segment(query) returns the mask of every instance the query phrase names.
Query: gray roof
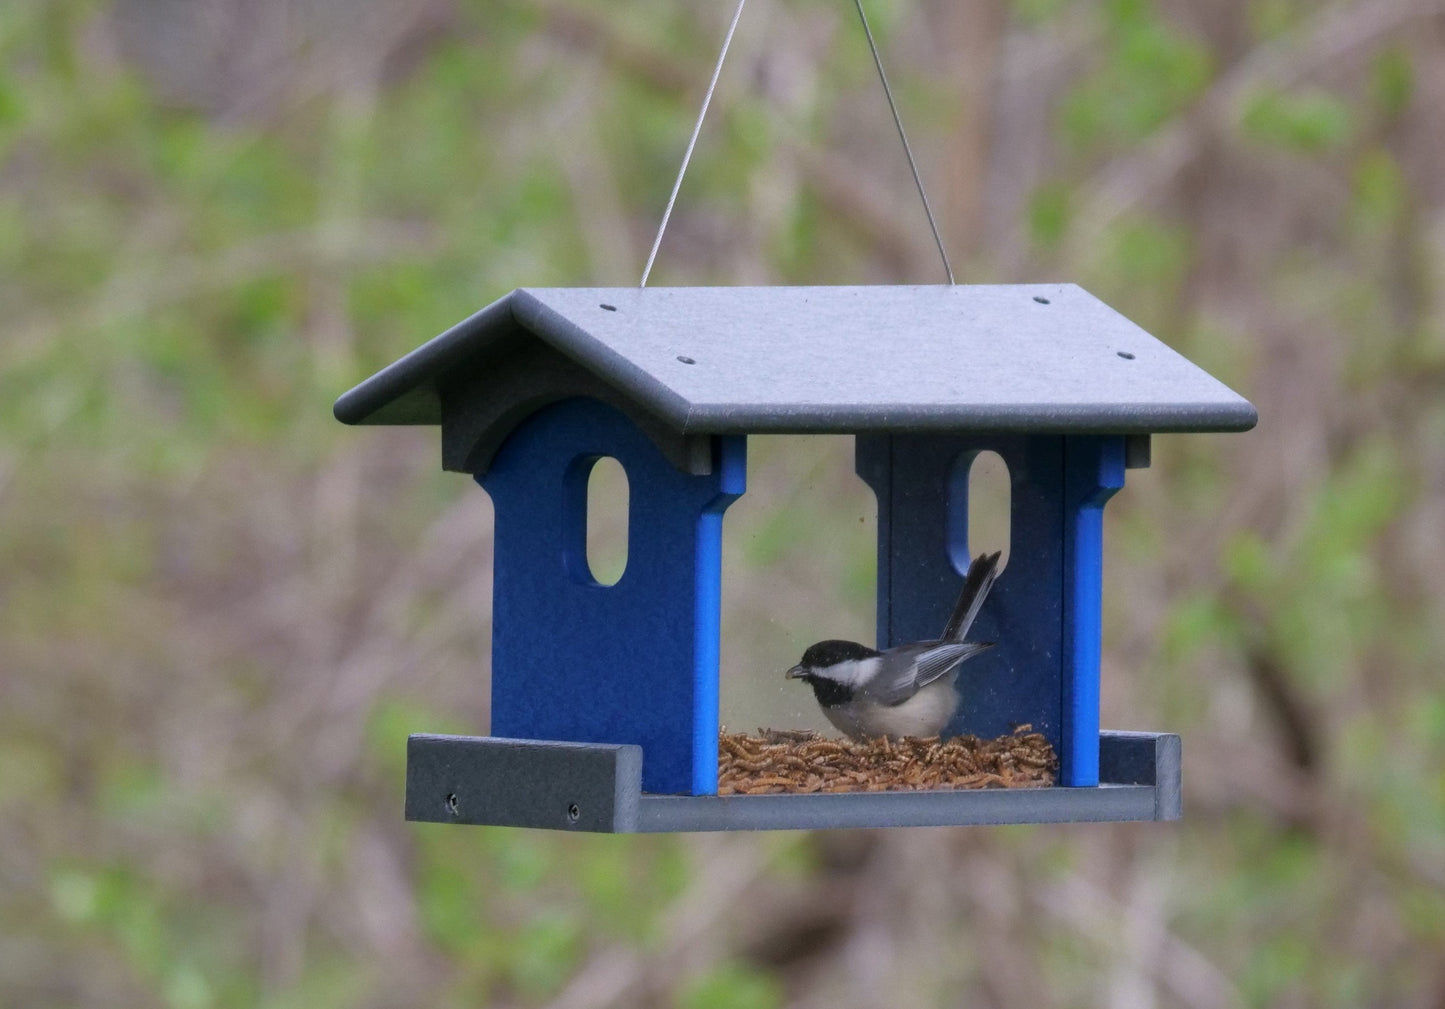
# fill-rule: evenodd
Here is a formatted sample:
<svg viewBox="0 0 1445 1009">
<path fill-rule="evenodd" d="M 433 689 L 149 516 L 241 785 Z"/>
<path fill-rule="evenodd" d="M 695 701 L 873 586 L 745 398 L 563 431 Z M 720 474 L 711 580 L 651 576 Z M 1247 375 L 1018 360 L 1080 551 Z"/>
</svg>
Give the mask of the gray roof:
<svg viewBox="0 0 1445 1009">
<path fill-rule="evenodd" d="M 442 419 L 441 390 L 462 380 L 485 395 L 485 374 L 514 351 L 541 341 L 683 434 L 949 429 L 1121 433 L 1245 430 L 1257 423 L 1254 406 L 1077 285 L 942 286 L 518 289 L 414 351 L 342 396 L 334 407 L 338 419 L 351 424 L 437 424 Z"/>
</svg>

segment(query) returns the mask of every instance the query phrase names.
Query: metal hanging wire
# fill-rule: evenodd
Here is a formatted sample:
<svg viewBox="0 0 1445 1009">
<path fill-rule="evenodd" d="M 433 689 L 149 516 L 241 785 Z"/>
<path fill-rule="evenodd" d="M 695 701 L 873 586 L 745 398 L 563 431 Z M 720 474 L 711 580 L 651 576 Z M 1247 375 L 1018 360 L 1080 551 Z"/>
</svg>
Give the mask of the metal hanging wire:
<svg viewBox="0 0 1445 1009">
<path fill-rule="evenodd" d="M 683 158 L 643 272 L 639 287 L 645 288 L 684 177 L 702 127 L 705 116 L 715 91 L 722 68 L 742 13 L 746 0 L 740 0 L 724 39 L 710 82 L 705 93 L 695 126 L 686 148 Z"/>
<path fill-rule="evenodd" d="M 927 218 L 950 286 L 956 283 L 938 227 L 931 209 L 917 165 L 903 126 L 902 120 L 884 70 L 883 64 L 861 0 L 855 0 L 855 5 L 883 88 Z"/>
<path fill-rule="evenodd" d="M 714 94 L 726 56 L 737 28 L 746 0 L 739 0 L 723 42 L 693 130 L 687 145 L 673 186 L 642 274 L 639 286 L 645 288 L 656 258 L 687 169 L 694 151 L 706 114 Z M 853 0 L 886 97 L 949 284 L 956 283 L 939 229 L 933 214 L 893 93 L 886 76 L 880 54 L 861 0 Z"/>
</svg>

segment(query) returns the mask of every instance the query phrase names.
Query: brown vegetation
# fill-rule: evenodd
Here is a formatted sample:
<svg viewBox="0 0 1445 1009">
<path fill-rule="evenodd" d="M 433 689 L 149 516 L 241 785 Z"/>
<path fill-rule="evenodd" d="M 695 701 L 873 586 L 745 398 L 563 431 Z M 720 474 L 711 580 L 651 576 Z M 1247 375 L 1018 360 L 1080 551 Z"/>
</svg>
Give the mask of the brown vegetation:
<svg viewBox="0 0 1445 1009">
<path fill-rule="evenodd" d="M 0 966 L 0 1004 L 22 1006 L 680 1006 L 684 1009 L 984 1006 L 1445 1006 L 1445 536 L 1445 0 L 968 0 L 866 1 L 956 270 L 964 282 L 1076 281 L 1255 401 L 1261 426 L 1242 437 L 1164 436 L 1107 511 L 1103 725 L 1183 735 L 1185 819 L 1179 823 L 612 839 L 404 824 L 400 820 L 405 733 L 487 729 L 490 510 L 468 479 L 439 473 L 434 432 L 355 432 L 332 422 L 330 401 L 359 379 L 516 286 L 636 284 L 731 5 L 589 0 L 10 0 L 0 4 Z M 750 0 L 651 283 L 924 283 L 942 273 L 849 2 Z M 760 672 L 723 685 L 730 724 L 806 725 L 806 690 L 785 694 L 781 674 L 810 640 L 872 633 L 872 556 L 846 445 L 797 440 L 750 445 L 749 491 L 728 516 L 725 667 Z"/>
</svg>

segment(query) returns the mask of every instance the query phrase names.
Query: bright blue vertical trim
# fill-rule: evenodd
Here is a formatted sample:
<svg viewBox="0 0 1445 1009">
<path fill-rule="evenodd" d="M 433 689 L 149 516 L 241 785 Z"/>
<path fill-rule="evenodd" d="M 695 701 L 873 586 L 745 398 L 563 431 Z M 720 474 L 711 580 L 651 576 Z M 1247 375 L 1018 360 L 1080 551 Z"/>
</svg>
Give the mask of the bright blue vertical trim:
<svg viewBox="0 0 1445 1009">
<path fill-rule="evenodd" d="M 720 480 L 720 493 L 699 515 L 695 540 L 695 626 L 693 675 L 694 681 L 692 792 L 697 795 L 716 794 L 717 788 L 719 721 L 719 685 L 723 514 L 728 505 L 745 491 L 746 436 L 718 438 L 714 461 Z"/>
<path fill-rule="evenodd" d="M 1125 474 L 1123 437 L 1067 437 L 1065 448 L 1065 491 L 1069 515 L 1066 526 L 1064 623 L 1065 635 L 1065 665 L 1063 681 L 1063 716 L 1060 784 L 1084 788 L 1099 784 L 1099 723 L 1103 572 L 1103 507 L 1124 483 Z"/>
<path fill-rule="evenodd" d="M 1072 654 L 1064 682 L 1062 784 L 1069 786 L 1090 786 L 1098 784 L 1098 752 L 1101 632 L 1098 616 L 1102 610 L 1102 507 L 1086 504 L 1074 514 L 1071 573 L 1071 605 L 1067 608 L 1073 637 Z"/>
</svg>

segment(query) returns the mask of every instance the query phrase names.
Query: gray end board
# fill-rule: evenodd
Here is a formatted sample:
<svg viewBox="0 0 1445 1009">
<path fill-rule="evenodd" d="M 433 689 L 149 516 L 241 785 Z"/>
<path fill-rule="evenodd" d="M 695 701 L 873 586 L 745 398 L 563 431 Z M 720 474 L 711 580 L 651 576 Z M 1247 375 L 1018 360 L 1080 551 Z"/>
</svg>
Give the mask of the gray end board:
<svg viewBox="0 0 1445 1009">
<path fill-rule="evenodd" d="M 1182 815 L 1182 743 L 1179 735 L 1141 732 L 1113 731 L 1101 734 L 1100 759 L 1100 780 L 1118 784 L 1143 784 L 1154 786 L 1156 806 L 1154 820 L 1179 820 Z"/>
<path fill-rule="evenodd" d="M 636 829 L 637 804 L 641 794 L 642 751 L 640 746 L 589 744 L 480 737 L 415 734 L 408 739 L 405 815 L 407 820 L 478 825 L 503 825 L 605 832 L 629 832 Z"/>
<path fill-rule="evenodd" d="M 1101 786 L 1094 788 L 1011 789 L 751 796 L 666 796 L 640 793 L 641 749 L 635 746 L 546 742 L 478 737 L 413 735 L 408 744 L 406 818 L 417 821 L 538 827 L 600 832 L 645 832 L 963 825 L 1025 823 L 1172 820 L 1181 817 L 1179 736 L 1170 734 L 1110 732 L 1101 735 Z"/>
</svg>

